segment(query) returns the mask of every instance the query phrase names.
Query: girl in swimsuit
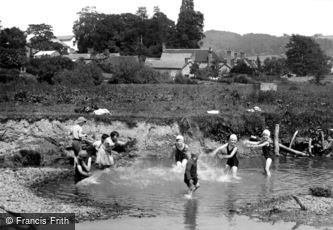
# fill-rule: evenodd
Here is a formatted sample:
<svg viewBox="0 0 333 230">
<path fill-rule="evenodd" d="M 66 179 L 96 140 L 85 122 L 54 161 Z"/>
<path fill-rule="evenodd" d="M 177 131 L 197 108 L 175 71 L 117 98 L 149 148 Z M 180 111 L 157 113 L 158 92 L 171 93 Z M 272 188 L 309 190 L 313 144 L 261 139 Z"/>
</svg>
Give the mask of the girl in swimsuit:
<svg viewBox="0 0 333 230">
<path fill-rule="evenodd" d="M 219 147 L 213 151 L 210 155 L 219 157 L 221 159 L 228 159 L 224 171 L 227 174 L 231 169 L 232 175 L 235 179 L 239 179 L 241 178 L 237 176 L 237 172 L 239 164 L 239 162 L 237 158 L 237 154 L 238 150 L 236 146 L 237 141 L 237 137 L 235 134 L 231 134 L 229 138 L 229 142 Z M 226 153 L 226 155 L 223 155 L 223 153 Z"/>
<path fill-rule="evenodd" d="M 262 148 L 263 154 L 266 160 L 265 167 L 264 169 L 267 176 L 271 176 L 270 169 L 270 167 L 274 158 L 273 146 L 273 142 L 271 138 L 270 137 L 270 131 L 266 129 L 265 129 L 262 134 L 263 138 L 262 140 L 257 142 L 249 141 L 246 142 L 246 145 L 251 148 Z"/>
</svg>

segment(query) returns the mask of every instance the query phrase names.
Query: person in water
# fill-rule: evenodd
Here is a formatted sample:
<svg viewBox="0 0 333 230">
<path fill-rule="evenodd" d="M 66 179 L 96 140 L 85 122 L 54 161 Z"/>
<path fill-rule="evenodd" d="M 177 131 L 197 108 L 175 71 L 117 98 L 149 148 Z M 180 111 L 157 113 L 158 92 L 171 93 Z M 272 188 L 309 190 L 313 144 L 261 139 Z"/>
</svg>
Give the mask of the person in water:
<svg viewBox="0 0 333 230">
<path fill-rule="evenodd" d="M 188 189 L 188 196 L 192 196 L 192 193 L 197 189 L 200 187 L 198 180 L 197 169 L 197 163 L 198 157 L 196 153 L 191 153 L 191 154 L 188 152 L 186 153 L 188 158 L 186 165 L 184 176 L 184 183 L 187 185 Z"/>
<path fill-rule="evenodd" d="M 90 176 L 91 162 L 92 160 L 90 156 L 89 157 L 86 151 L 80 151 L 77 158 L 77 163 L 75 166 L 75 184 L 84 179 Z"/>
<path fill-rule="evenodd" d="M 264 168 L 266 176 L 271 176 L 270 169 L 272 162 L 273 161 L 275 156 L 273 150 L 274 152 L 273 142 L 270 136 L 270 131 L 267 129 L 265 129 L 262 134 L 262 140 L 255 142 L 251 141 L 247 141 L 246 144 L 248 147 L 253 148 L 262 148 L 263 156 L 264 156 L 266 161 L 265 164 L 265 168 Z"/>
<path fill-rule="evenodd" d="M 106 134 L 102 134 L 101 138 L 102 139 L 97 141 L 93 144 L 95 148 L 97 151 L 96 163 L 100 169 L 108 168 L 112 166 L 114 164 L 114 160 L 112 156 L 106 151 L 108 146 L 105 140 L 110 137 Z"/>
<path fill-rule="evenodd" d="M 241 178 L 237 176 L 237 172 L 239 164 L 237 157 L 238 150 L 236 146 L 237 140 L 238 140 L 236 135 L 232 133 L 229 137 L 228 143 L 225 144 L 219 147 L 213 151 L 210 155 L 216 156 L 221 159 L 228 159 L 226 163 L 225 169 L 224 171 L 226 175 L 231 169 L 232 175 L 235 179 L 239 179 Z"/>
<path fill-rule="evenodd" d="M 178 135 L 176 138 L 176 142 L 174 145 L 172 150 L 173 152 L 172 156 L 175 157 L 176 166 L 185 168 L 188 160 L 188 154 L 187 156 L 188 150 L 188 144 L 187 146 L 184 142 L 184 138 L 182 135 Z"/>
</svg>

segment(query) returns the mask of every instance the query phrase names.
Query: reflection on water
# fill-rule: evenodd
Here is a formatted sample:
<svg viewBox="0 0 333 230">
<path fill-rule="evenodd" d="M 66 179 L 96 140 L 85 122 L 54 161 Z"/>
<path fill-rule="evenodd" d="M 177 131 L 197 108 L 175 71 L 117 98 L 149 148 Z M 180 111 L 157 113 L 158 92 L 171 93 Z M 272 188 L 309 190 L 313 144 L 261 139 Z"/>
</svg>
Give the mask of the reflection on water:
<svg viewBox="0 0 333 230">
<path fill-rule="evenodd" d="M 195 230 L 197 226 L 197 222 L 198 206 L 198 200 L 194 199 L 190 199 L 186 201 L 184 207 L 184 220 L 185 228 L 191 230 Z"/>
<path fill-rule="evenodd" d="M 333 184 L 333 163 L 332 159 L 280 158 L 273 162 L 272 169 L 272 177 L 269 178 L 263 175 L 263 165 L 262 158 L 241 159 L 238 174 L 242 179 L 236 180 L 223 175 L 224 161 L 217 163 L 213 160 L 201 157 L 198 163 L 198 173 L 201 187 L 190 200 L 184 198 L 187 188 L 183 181 L 183 171 L 177 170 L 171 166 L 172 162 L 156 159 L 140 159 L 133 168 L 119 168 L 96 172 L 92 177 L 85 180 L 77 187 L 77 194 L 84 194 L 91 199 L 107 204 L 115 202 L 125 205 L 132 205 L 140 209 L 151 210 L 153 214 L 171 220 L 176 219 L 176 230 L 180 225 L 184 229 L 203 229 L 203 222 L 215 229 L 224 217 L 230 229 L 239 229 L 240 224 L 237 209 L 242 205 L 278 195 L 294 193 L 308 193 L 309 187 Z M 46 192 L 51 193 L 60 198 L 75 196 L 75 188 L 71 181 L 60 185 L 49 185 Z M 211 218 L 212 223 L 206 223 L 207 218 Z"/>
</svg>

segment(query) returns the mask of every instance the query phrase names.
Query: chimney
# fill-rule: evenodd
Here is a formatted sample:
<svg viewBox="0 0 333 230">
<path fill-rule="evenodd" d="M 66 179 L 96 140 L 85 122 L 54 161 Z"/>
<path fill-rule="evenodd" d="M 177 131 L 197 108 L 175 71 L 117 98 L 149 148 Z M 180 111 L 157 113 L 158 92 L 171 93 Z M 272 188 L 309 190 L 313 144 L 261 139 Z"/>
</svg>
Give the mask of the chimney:
<svg viewBox="0 0 333 230">
<path fill-rule="evenodd" d="M 244 52 L 240 52 L 240 58 L 243 59 L 245 58 L 245 53 Z"/>
<path fill-rule="evenodd" d="M 207 62 L 208 66 L 211 66 L 213 61 L 213 56 L 212 52 L 213 52 L 212 48 L 210 47 L 208 51 L 208 55 L 207 59 L 209 60 L 207 60 L 208 64 Z"/>
<path fill-rule="evenodd" d="M 238 55 L 238 53 L 236 52 L 234 52 L 234 58 L 237 59 Z"/>
</svg>

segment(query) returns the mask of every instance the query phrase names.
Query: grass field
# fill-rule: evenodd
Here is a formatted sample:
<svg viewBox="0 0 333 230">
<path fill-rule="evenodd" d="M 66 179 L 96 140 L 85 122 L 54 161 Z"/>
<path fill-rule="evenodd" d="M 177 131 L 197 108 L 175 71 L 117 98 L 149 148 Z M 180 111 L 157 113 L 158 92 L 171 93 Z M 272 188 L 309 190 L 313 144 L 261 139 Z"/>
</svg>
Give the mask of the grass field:
<svg viewBox="0 0 333 230">
<path fill-rule="evenodd" d="M 212 120 L 217 119 L 226 126 L 232 127 L 237 132 L 245 132 L 249 133 L 256 132 L 256 125 L 260 128 L 264 126 L 273 127 L 275 123 L 281 123 L 282 129 L 289 134 L 298 129 L 305 132 L 309 127 L 320 126 L 324 128 L 333 128 L 333 99 L 333 84 L 319 85 L 304 83 L 284 83 L 279 83 L 277 92 L 259 92 L 250 84 L 226 84 L 212 83 L 193 85 L 160 84 L 152 85 L 104 85 L 96 87 L 77 88 L 73 87 L 69 88 L 44 84 L 29 84 L 19 83 L 8 85 L 0 85 L 0 103 L 1 109 L 0 116 L 4 119 L 18 118 L 17 119 L 30 117 L 35 119 L 48 118 L 61 120 L 82 115 L 74 113 L 74 109 L 86 106 L 96 105 L 100 108 L 106 108 L 110 110 L 114 118 L 151 118 L 180 119 L 186 117 L 196 118 L 200 125 L 205 125 L 208 119 L 216 125 Z M 260 114 L 247 112 L 247 110 L 252 108 L 257 105 L 264 111 Z M 220 110 L 220 115 L 208 115 L 207 110 Z"/>
</svg>

